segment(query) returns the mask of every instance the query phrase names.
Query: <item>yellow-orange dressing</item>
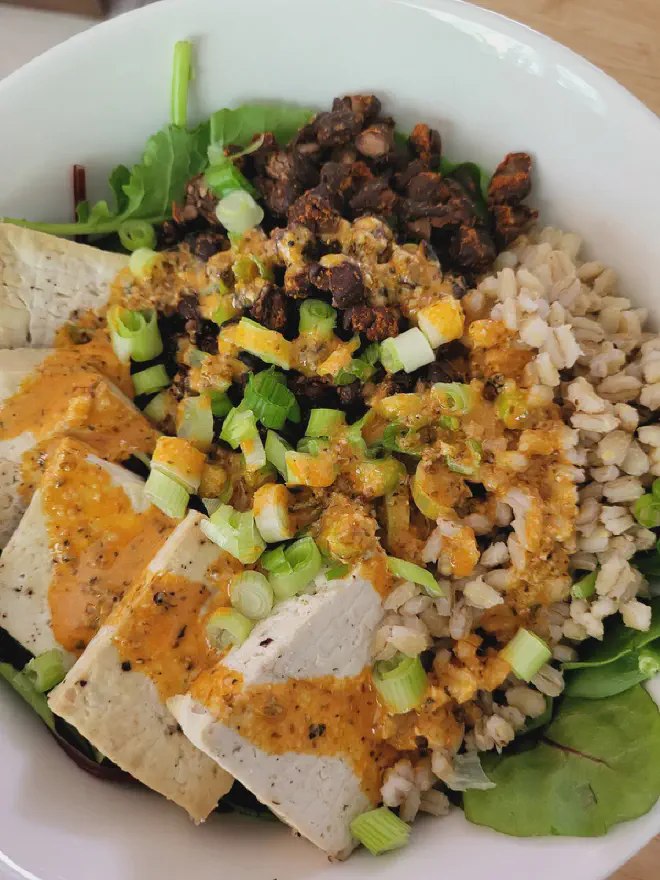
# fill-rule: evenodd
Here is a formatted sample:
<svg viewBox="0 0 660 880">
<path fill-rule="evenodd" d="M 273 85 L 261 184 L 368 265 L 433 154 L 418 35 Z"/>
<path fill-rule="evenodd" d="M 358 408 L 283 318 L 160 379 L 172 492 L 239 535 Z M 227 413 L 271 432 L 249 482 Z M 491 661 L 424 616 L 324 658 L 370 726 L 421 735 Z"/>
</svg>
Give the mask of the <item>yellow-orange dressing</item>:
<svg viewBox="0 0 660 880">
<path fill-rule="evenodd" d="M 215 608 L 229 605 L 228 591 L 232 578 L 243 569 L 242 565 L 223 550 L 214 564 L 206 571 L 203 582 L 195 582 L 183 575 L 166 571 L 154 573 L 146 570 L 108 621 L 115 629 L 113 638 L 123 661 L 130 662 L 131 666 L 147 675 L 156 685 L 163 701 L 174 695 L 185 693 L 191 683 L 200 672 L 216 664 L 221 655 L 210 645 L 206 634 L 205 621 Z"/>
<path fill-rule="evenodd" d="M 34 444 L 23 456 L 21 493 L 27 501 L 39 483 L 50 451 L 58 438 L 64 435 L 74 436 L 90 445 L 97 455 L 109 461 L 121 461 L 135 452 L 151 453 L 159 434 L 148 421 L 124 398 L 115 392 L 107 380 L 112 381 L 123 392 L 131 392 L 132 385 L 127 368 L 117 361 L 105 334 L 99 332 L 91 342 L 81 345 L 69 345 L 57 349 L 23 381 L 17 393 L 5 401 L 0 412 L 0 441 L 11 440 L 25 434 L 33 436 Z"/>
<path fill-rule="evenodd" d="M 62 441 L 52 459 L 42 484 L 42 502 L 53 566 L 48 596 L 54 636 L 67 651 L 81 653 L 117 602 L 129 588 L 138 572 L 147 564 L 174 528 L 175 522 L 152 506 L 142 513 L 135 511 L 128 496 L 105 468 L 87 459 L 93 450 L 70 438 Z"/>
<path fill-rule="evenodd" d="M 374 727 L 378 707 L 369 669 L 365 669 L 357 676 L 345 678 L 329 676 L 307 679 L 290 679 L 284 682 L 244 685 L 241 674 L 223 665 L 199 675 L 190 690 L 190 695 L 210 710 L 216 717 L 266 753 L 280 755 L 288 752 L 345 759 L 355 772 L 367 797 L 374 803 L 379 803 L 383 770 L 397 759 L 395 752 L 377 737 Z"/>
</svg>

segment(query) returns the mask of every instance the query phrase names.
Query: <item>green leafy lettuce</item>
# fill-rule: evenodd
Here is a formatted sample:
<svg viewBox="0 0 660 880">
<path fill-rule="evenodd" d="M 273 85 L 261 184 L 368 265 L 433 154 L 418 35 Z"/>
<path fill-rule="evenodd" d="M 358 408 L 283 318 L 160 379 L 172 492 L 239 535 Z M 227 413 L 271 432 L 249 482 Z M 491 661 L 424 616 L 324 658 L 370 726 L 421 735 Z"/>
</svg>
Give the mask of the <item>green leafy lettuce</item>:
<svg viewBox="0 0 660 880">
<path fill-rule="evenodd" d="M 271 132 L 280 145 L 284 145 L 290 141 L 299 130 L 311 120 L 314 114 L 311 110 L 283 105 L 270 105 L 246 104 L 234 109 L 222 109 L 213 114 L 210 119 L 210 140 L 212 144 L 247 146 L 255 136 L 267 132 Z"/>
<path fill-rule="evenodd" d="M 564 664 L 564 670 L 573 670 L 585 667 L 599 666 L 612 663 L 625 655 L 638 652 L 647 645 L 660 638 L 660 599 L 651 601 L 652 617 L 650 629 L 645 633 L 625 626 L 620 619 L 608 626 L 604 639 L 600 641 L 594 639 L 585 644 L 579 661 Z"/>
<path fill-rule="evenodd" d="M 614 824 L 636 818 L 647 812 L 660 796 L 660 713 L 651 698 L 639 684 L 625 692 L 603 700 L 565 699 L 555 720 L 548 726 L 542 741 L 525 749 L 524 739 L 519 750 L 501 756 L 483 755 L 484 768 L 496 787 L 485 791 L 467 791 L 464 795 L 464 811 L 470 821 L 507 834 L 525 837 L 547 835 L 594 836 L 605 834 Z"/>
</svg>

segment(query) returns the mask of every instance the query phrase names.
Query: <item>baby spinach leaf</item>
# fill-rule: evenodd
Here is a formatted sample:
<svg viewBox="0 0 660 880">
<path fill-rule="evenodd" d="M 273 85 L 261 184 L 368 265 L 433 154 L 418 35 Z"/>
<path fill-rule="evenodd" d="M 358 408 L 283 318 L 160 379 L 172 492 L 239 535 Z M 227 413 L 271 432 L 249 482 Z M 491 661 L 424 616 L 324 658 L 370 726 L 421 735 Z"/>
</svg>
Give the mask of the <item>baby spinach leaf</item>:
<svg viewBox="0 0 660 880">
<path fill-rule="evenodd" d="M 627 654 L 608 664 L 584 667 L 568 673 L 565 691 L 565 695 L 592 699 L 600 699 L 620 693 L 637 684 L 652 678 L 660 672 L 660 643 L 652 643 L 639 651 Z"/>
<path fill-rule="evenodd" d="M 535 747 L 500 756 L 484 756 L 484 769 L 497 787 L 486 791 L 469 791 L 464 794 L 464 809 L 467 818 L 474 823 L 516 836 L 562 835 L 575 836 L 594 836 L 606 833 L 614 824 L 638 817 L 649 811 L 660 795 L 660 713 L 651 698 L 639 684 L 623 693 L 601 700 L 566 698 L 556 718 L 548 727 L 543 738 Z"/>
<path fill-rule="evenodd" d="M 226 145 L 232 144 L 246 147 L 255 135 L 270 131 L 281 145 L 288 143 L 300 128 L 307 124 L 315 114 L 311 110 L 283 105 L 269 105 L 247 104 L 234 109 L 223 109 L 213 114 L 210 120 L 210 143 Z"/>
<path fill-rule="evenodd" d="M 591 640 L 585 643 L 579 661 L 564 664 L 564 669 L 569 670 L 612 663 L 626 654 L 637 652 L 646 645 L 660 638 L 660 598 L 651 602 L 652 612 L 651 626 L 648 632 L 641 632 L 625 626 L 621 620 L 614 621 L 608 626 L 603 641 Z"/>
</svg>

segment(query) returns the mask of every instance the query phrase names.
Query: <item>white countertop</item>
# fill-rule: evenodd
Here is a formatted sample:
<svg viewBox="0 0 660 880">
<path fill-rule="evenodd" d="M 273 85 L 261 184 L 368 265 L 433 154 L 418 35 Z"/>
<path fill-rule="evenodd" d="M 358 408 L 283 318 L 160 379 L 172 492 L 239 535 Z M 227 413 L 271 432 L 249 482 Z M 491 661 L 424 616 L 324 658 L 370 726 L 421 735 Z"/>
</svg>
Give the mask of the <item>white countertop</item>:
<svg viewBox="0 0 660 880">
<path fill-rule="evenodd" d="M 95 23 L 95 20 L 85 17 L 18 8 L 0 3 L 0 80 L 4 77 L 33 58 Z"/>
</svg>

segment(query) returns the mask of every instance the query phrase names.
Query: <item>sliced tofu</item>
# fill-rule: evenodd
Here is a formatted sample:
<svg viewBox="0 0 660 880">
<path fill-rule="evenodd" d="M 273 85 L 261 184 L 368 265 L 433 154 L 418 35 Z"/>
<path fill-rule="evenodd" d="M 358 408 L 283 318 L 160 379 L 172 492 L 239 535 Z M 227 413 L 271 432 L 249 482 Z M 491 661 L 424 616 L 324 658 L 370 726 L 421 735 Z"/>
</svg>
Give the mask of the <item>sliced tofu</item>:
<svg viewBox="0 0 660 880">
<path fill-rule="evenodd" d="M 215 664 L 218 654 L 206 644 L 200 618 L 209 600 L 211 586 L 216 582 L 223 551 L 205 538 L 198 526 L 202 515 L 191 511 L 156 555 L 145 572 L 121 602 L 62 683 L 50 696 L 49 703 L 54 712 L 68 721 L 109 758 L 140 781 L 186 809 L 194 820 L 203 821 L 234 782 L 216 763 L 196 748 L 184 735 L 166 706 L 168 695 L 183 693 L 199 670 L 199 664 Z"/>
<path fill-rule="evenodd" d="M 33 378 L 28 379 L 18 371 L 11 373 L 3 380 L 8 390 L 14 388 L 14 394 L 6 397 L 0 412 L 0 501 L 4 502 L 0 507 L 0 548 L 4 547 L 16 527 L 33 491 L 38 486 L 49 447 L 62 435 L 72 435 L 88 443 L 100 457 L 112 461 L 122 461 L 135 452 L 151 453 L 160 434 L 134 405 L 131 400 L 112 383 L 86 364 L 74 367 L 66 362 L 66 353 L 52 367 L 47 362 L 42 372 L 30 373 Z M 10 353 L 22 356 L 19 363 L 32 363 L 32 359 L 22 350 Z M 15 388 L 17 384 L 21 387 L 17 394 Z"/>
<path fill-rule="evenodd" d="M 25 503 L 19 494 L 20 480 L 20 473 L 14 462 L 0 456 L 0 549 L 4 548 L 25 510 Z M 18 391 L 23 380 L 47 357 L 53 352 L 49 349 L 17 349 L 12 351 L 0 349 L 0 405 Z"/>
<path fill-rule="evenodd" d="M 288 824 L 332 856 L 345 857 L 354 847 L 348 826 L 355 817 L 379 802 L 381 748 L 373 735 L 375 700 L 370 684 L 369 665 L 372 636 L 383 614 L 381 598 L 370 583 L 356 571 L 344 580 L 325 582 L 316 594 L 298 597 L 282 603 L 269 618 L 257 624 L 244 644 L 230 651 L 216 668 L 201 673 L 187 694 L 170 698 L 168 706 L 190 740 L 235 777 Z"/>
<path fill-rule="evenodd" d="M 8 224 L 0 224 L 0 348 L 44 347 L 52 344 L 56 332 L 75 310 L 98 309 L 108 301 L 111 283 L 119 272 L 129 264 L 126 256 L 102 251 L 92 247 Z"/>
<path fill-rule="evenodd" d="M 119 466 L 99 459 L 88 446 L 72 438 L 61 441 L 52 455 L 42 481 L 18 527 L 0 558 L 0 625 L 35 655 L 53 648 L 63 649 L 74 659 L 91 639 L 100 625 L 130 586 L 137 573 L 146 567 L 174 529 L 175 522 L 150 505 L 144 494 L 144 480 Z"/>
</svg>

